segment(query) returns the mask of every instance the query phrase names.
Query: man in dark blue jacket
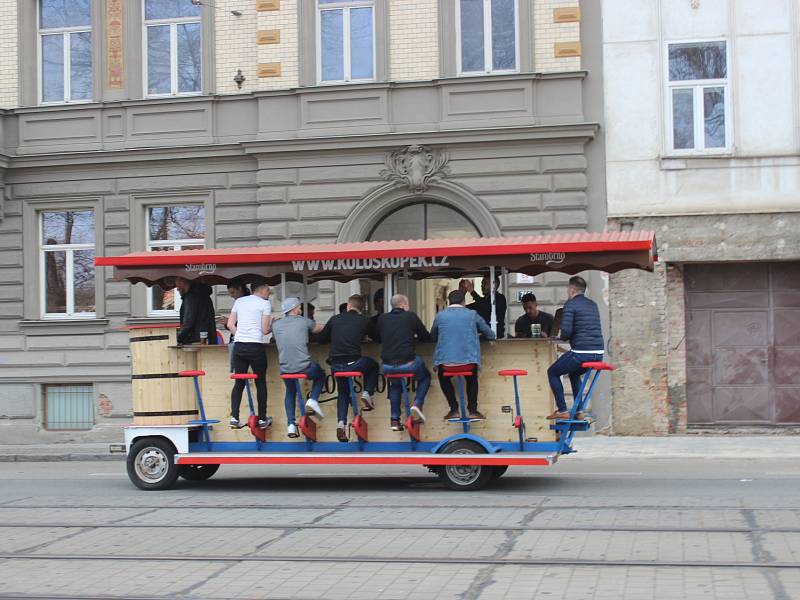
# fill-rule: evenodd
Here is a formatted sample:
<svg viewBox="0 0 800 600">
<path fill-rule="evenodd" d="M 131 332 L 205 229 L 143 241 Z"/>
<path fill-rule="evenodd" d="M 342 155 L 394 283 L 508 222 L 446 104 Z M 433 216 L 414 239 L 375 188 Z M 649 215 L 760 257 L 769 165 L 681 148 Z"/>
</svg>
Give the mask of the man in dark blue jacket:
<svg viewBox="0 0 800 600">
<path fill-rule="evenodd" d="M 546 418 L 552 420 L 569 418 L 561 377 L 568 374 L 575 399 L 578 395 L 581 377 L 587 371 L 581 365 L 585 362 L 603 361 L 604 344 L 598 307 L 595 302 L 585 297 L 586 281 L 577 275 L 569 279 L 568 292 L 569 298 L 564 307 L 561 324 L 561 339 L 570 342 L 570 351 L 565 353 L 548 368 L 548 378 L 558 409 Z"/>
</svg>

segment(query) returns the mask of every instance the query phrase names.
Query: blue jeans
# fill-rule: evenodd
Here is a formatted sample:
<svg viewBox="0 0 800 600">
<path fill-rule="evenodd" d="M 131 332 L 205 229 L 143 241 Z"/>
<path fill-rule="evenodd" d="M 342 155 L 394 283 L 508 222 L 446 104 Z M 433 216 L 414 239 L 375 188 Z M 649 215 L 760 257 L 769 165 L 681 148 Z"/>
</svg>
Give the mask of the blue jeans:
<svg viewBox="0 0 800 600">
<path fill-rule="evenodd" d="M 377 385 L 378 371 L 378 364 L 374 359 L 367 357 L 362 357 L 357 360 L 352 362 L 332 362 L 331 367 L 334 374 L 338 371 L 358 371 L 363 372 L 364 388 L 370 395 L 374 394 Z M 337 396 L 337 416 L 338 420 L 346 423 L 350 404 L 350 398 L 347 378 L 336 378 Z"/>
<path fill-rule="evenodd" d="M 564 391 L 561 379 L 561 375 L 568 375 L 570 380 L 574 399 L 577 400 L 578 394 L 580 389 L 581 377 L 587 370 L 581 366 L 582 363 L 589 362 L 602 361 L 603 354 L 579 354 L 569 351 L 564 354 L 559 358 L 549 367 L 547 372 L 550 385 L 553 392 L 558 410 L 562 412 L 568 411 L 564 395 Z"/>
<path fill-rule="evenodd" d="M 298 394 L 298 390 L 302 391 L 301 380 L 288 379 L 284 380 L 285 390 L 285 408 L 287 419 L 287 425 L 294 424 L 296 419 L 296 399 Z M 312 361 L 304 372 L 308 378 L 312 383 L 312 389 L 309 397 L 318 401 L 325 382 L 325 374 L 320 365 Z"/>
<path fill-rule="evenodd" d="M 419 356 L 415 356 L 412 362 L 399 365 L 392 365 L 384 363 L 381 370 L 385 374 L 408 373 L 413 373 L 417 381 L 417 385 L 414 403 L 418 408 L 423 409 L 424 401 L 431 384 L 431 375 L 426 367 L 424 362 Z M 400 419 L 401 413 L 402 380 L 398 379 L 390 379 L 388 386 L 388 394 L 390 402 L 391 414 L 391 419 Z"/>
</svg>

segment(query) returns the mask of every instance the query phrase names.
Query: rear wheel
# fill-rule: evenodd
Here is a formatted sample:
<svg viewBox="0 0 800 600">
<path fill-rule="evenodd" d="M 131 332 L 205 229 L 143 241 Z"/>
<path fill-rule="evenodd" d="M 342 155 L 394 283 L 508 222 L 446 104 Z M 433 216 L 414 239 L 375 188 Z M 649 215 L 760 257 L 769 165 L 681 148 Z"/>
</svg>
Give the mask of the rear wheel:
<svg viewBox="0 0 800 600">
<path fill-rule="evenodd" d="M 174 462 L 176 451 L 171 442 L 160 438 L 145 438 L 135 442 L 129 452 L 127 459 L 127 471 L 132 483 L 141 489 L 150 491 L 170 489 L 178 478 L 178 466 Z"/>
<path fill-rule="evenodd" d="M 446 487 L 452 490 L 465 491 L 472 491 L 481 489 L 488 484 L 494 471 L 494 467 L 478 465 L 447 465 L 440 468 L 439 475 Z M 441 452 L 445 454 L 462 454 L 466 455 L 479 454 L 485 454 L 487 449 L 472 440 L 455 440 L 447 445 Z"/>
<path fill-rule="evenodd" d="M 218 470 L 220 465 L 216 464 L 199 464 L 195 465 L 178 465 L 178 475 L 182 478 L 191 481 L 203 481 L 208 479 L 214 475 Z"/>
<path fill-rule="evenodd" d="M 508 465 L 493 467 L 493 473 L 492 471 L 491 481 L 495 481 L 499 479 L 508 469 Z"/>
</svg>

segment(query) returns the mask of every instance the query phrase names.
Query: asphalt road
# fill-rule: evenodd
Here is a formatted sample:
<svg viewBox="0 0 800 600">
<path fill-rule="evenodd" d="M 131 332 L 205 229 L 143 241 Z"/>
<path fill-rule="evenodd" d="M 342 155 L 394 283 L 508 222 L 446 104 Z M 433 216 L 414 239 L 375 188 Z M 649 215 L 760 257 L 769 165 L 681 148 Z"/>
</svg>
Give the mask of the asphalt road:
<svg viewBox="0 0 800 600">
<path fill-rule="evenodd" d="M 800 599 L 800 468 L 795 460 L 640 460 L 601 460 L 567 456 L 552 468 L 512 468 L 493 488 L 473 493 L 450 492 L 421 467 L 224 467 L 207 483 L 182 483 L 169 492 L 143 492 L 131 486 L 119 462 L 0 463 L 0 598 L 91 598 L 450 599 L 647 599 L 651 598 Z"/>
</svg>

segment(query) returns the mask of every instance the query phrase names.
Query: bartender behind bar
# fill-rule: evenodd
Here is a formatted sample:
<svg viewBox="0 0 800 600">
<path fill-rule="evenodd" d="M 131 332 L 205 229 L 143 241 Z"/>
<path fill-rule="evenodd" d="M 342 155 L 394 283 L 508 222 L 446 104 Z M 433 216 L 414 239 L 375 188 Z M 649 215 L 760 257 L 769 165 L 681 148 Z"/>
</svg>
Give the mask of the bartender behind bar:
<svg viewBox="0 0 800 600">
<path fill-rule="evenodd" d="M 521 300 L 523 305 L 524 314 L 517 319 L 515 323 L 515 338 L 551 337 L 554 321 L 554 317 L 549 313 L 539 310 L 536 297 L 533 293 L 527 293 L 522 296 Z"/>
</svg>

